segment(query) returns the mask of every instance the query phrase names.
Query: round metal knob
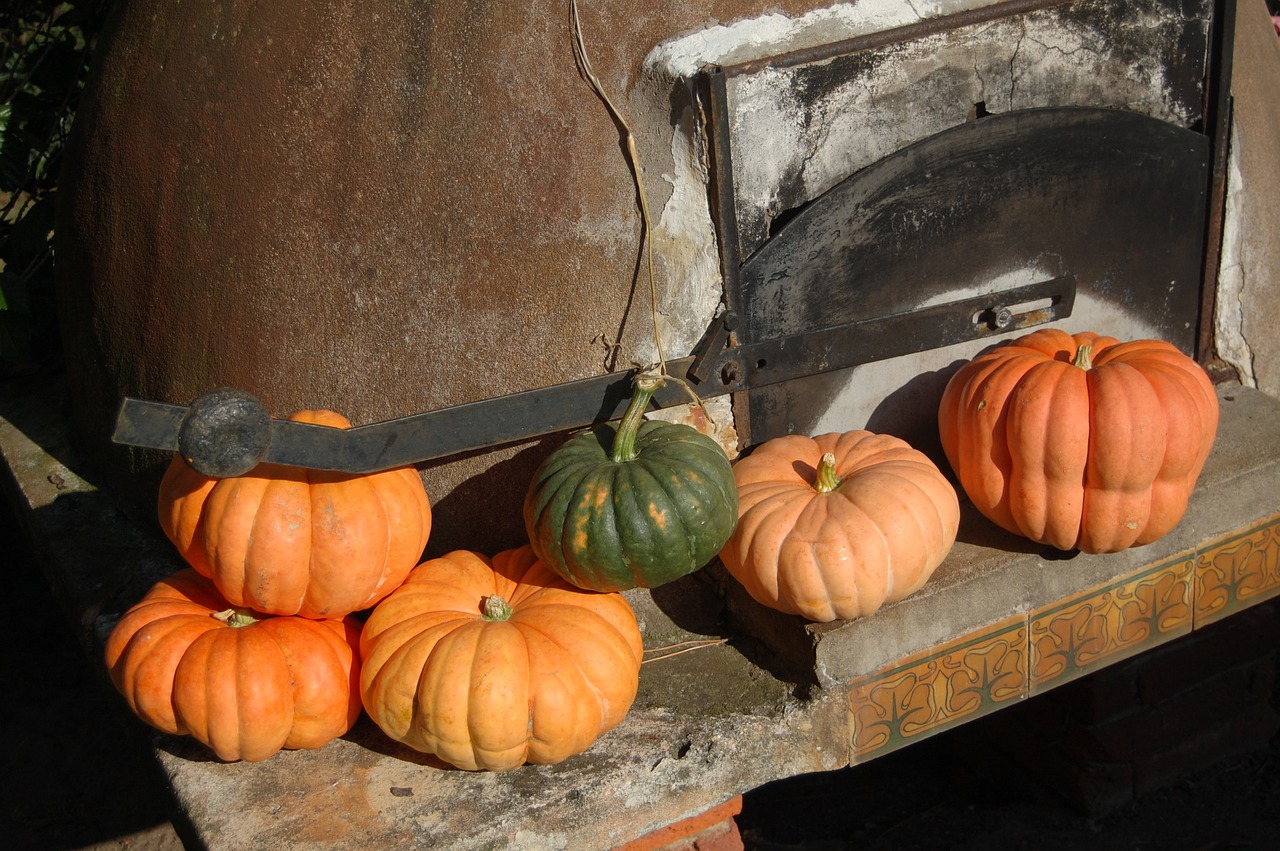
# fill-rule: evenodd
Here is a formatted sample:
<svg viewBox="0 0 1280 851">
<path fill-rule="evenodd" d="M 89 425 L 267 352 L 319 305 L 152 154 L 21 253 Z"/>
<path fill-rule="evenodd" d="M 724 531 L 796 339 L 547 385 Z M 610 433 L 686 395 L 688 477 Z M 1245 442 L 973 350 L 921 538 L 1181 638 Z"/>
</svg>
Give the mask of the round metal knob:
<svg viewBox="0 0 1280 851">
<path fill-rule="evenodd" d="M 220 388 L 201 395 L 191 403 L 178 431 L 178 451 L 187 464 L 203 475 L 218 478 L 240 476 L 252 470 L 265 456 L 270 440 L 270 418 L 264 406 L 254 396 L 232 388 Z"/>
</svg>

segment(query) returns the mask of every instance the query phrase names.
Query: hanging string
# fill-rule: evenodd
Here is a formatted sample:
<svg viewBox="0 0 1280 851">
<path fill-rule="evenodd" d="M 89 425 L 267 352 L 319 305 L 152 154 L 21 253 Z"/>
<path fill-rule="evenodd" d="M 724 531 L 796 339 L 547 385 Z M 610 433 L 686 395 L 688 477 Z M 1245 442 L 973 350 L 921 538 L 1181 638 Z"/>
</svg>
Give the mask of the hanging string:
<svg viewBox="0 0 1280 851">
<path fill-rule="evenodd" d="M 646 248 L 651 315 L 658 362 L 641 370 L 642 375 L 674 380 L 703 412 L 712 426 L 717 422 L 685 378 L 668 374 L 660 333 L 658 303 L 654 269 L 652 226 L 644 185 L 643 174 L 633 131 L 623 115 L 610 98 L 592 68 L 586 49 L 576 0 L 570 0 L 570 12 L 575 59 L 582 73 L 596 94 L 605 105 L 612 119 L 622 134 L 629 164 L 636 187 L 642 223 L 642 235 Z"/>
<path fill-rule="evenodd" d="M 658 308 L 654 269 L 652 229 L 643 178 L 643 173 L 633 132 L 622 114 L 609 97 L 592 69 L 583 37 L 576 0 L 570 0 L 571 24 L 573 29 L 575 58 L 582 72 L 597 95 L 604 103 L 615 123 L 623 135 L 629 163 L 636 186 L 642 222 L 642 234 L 646 247 L 652 321 L 654 326 L 654 339 L 658 357 L 658 370 L 661 375 L 666 376 L 666 361 L 663 351 L 658 324 Z"/>
</svg>

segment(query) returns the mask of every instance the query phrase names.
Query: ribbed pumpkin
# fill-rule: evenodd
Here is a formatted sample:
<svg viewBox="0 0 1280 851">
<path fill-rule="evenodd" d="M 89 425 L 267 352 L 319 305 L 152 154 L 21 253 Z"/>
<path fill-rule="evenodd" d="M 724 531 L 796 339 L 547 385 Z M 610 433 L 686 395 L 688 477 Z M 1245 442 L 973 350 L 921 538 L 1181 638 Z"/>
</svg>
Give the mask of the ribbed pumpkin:
<svg viewBox="0 0 1280 851">
<path fill-rule="evenodd" d="M 1201 367 L 1171 344 L 1157 340 L 1121 341 L 1089 332 L 1073 334 L 1057 329 L 1042 329 L 981 353 L 951 377 L 938 408 L 941 443 L 964 491 L 983 515 L 1008 531 L 1062 550 L 1077 548 L 1090 553 L 1113 552 L 1159 539 L 1180 521 L 1215 438 L 1219 413 L 1214 387 Z"/>
<path fill-rule="evenodd" d="M 588 592 L 569 585 L 539 561 L 527 545 L 489 558 L 471 551 L 455 551 L 417 566 L 403 585 L 374 608 L 363 629 L 361 694 L 367 712 L 389 737 L 465 770 L 506 770 L 525 763 L 554 764 L 583 751 L 627 714 L 637 692 L 642 643 L 636 619 L 627 601 L 619 594 Z"/>
<path fill-rule="evenodd" d="M 615 591 L 638 587 L 654 588 L 698 570 L 714 557 L 737 523 L 737 495 L 730 463 L 720 444 L 688 425 L 644 420 L 644 411 L 661 380 L 641 376 L 622 420 L 577 433 L 540 465 L 527 493 L 522 514 L 533 550 L 554 570 L 577 587 L 600 591 Z"/>
<path fill-rule="evenodd" d="M 271 614 L 319 618 L 338 617 L 370 607 L 393 590 L 420 560 L 431 529 L 431 507 L 417 471 L 409 466 L 363 476 L 305 469 L 262 463 L 246 475 L 223 479 L 207 478 L 175 456 L 161 481 L 158 504 L 160 526 L 190 565 L 211 580 L 232 604 Z M 290 421 L 349 429 L 345 416 L 320 410 L 295 412 Z"/>
<path fill-rule="evenodd" d="M 736 530 L 720 553 L 723 564 L 755 600 L 769 607 L 819 622 L 862 617 L 920 590 L 949 552 L 958 531 L 959 507 L 955 490 L 928 457 L 896 437 L 857 430 L 813 436 L 791 435 L 768 440 L 733 465 L 742 514 Z"/>
<path fill-rule="evenodd" d="M 352 619 L 315 620 L 296 617 L 273 617 L 231 607 L 208 580 L 189 568 L 157 583 L 118 623 L 107 640 L 104 658 L 113 682 L 139 719 L 169 734 L 189 735 L 209 747 L 223 760 L 261 761 L 284 749 L 315 749 L 348 731 L 360 714 L 358 641 L 359 625 Z"/>
</svg>

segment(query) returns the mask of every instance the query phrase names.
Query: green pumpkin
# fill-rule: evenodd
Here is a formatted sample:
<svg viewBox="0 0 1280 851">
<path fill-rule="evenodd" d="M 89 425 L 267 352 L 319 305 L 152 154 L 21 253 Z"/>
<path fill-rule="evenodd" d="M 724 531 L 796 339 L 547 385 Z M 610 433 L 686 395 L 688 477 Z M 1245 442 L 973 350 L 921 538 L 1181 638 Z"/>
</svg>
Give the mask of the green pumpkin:
<svg viewBox="0 0 1280 851">
<path fill-rule="evenodd" d="M 730 462 L 718 442 L 686 425 L 644 420 L 644 411 L 661 379 L 643 375 L 637 379 L 635 393 L 619 425 L 605 424 L 577 433 L 540 465 L 524 502 L 524 519 L 531 545 L 540 559 L 573 585 L 594 591 L 616 591 L 637 587 L 657 587 L 698 570 L 715 557 L 737 524 L 738 496 Z"/>
</svg>

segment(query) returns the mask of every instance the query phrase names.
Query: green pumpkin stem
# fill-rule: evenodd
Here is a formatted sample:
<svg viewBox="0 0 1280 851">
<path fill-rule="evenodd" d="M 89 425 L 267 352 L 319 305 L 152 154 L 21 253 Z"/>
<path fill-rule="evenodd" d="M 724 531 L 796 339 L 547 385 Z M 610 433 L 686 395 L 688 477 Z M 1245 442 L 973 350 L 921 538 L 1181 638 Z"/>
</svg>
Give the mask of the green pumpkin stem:
<svg viewBox="0 0 1280 851">
<path fill-rule="evenodd" d="M 1073 361 L 1073 365 L 1087 371 L 1092 368 L 1092 346 L 1088 345 L 1080 345 L 1077 350 Z"/>
<path fill-rule="evenodd" d="M 841 480 L 835 473 L 835 454 L 827 452 L 823 455 L 817 468 L 814 486 L 819 493 L 829 493 L 839 487 Z"/>
<path fill-rule="evenodd" d="M 635 445 L 637 434 L 649 404 L 658 387 L 664 382 L 660 375 L 640 374 L 635 379 L 633 385 L 634 390 L 633 395 L 618 427 L 611 450 L 611 460 L 615 463 L 622 463 L 634 460 L 637 456 Z"/>
<path fill-rule="evenodd" d="M 257 618 L 254 617 L 246 611 L 231 608 L 215 613 L 211 613 L 211 617 L 220 621 L 232 627 L 238 628 L 251 625 L 257 622 Z"/>
<path fill-rule="evenodd" d="M 486 621 L 507 621 L 513 613 L 513 608 L 505 599 L 495 594 L 484 598 L 481 607 L 482 618 Z"/>
</svg>

